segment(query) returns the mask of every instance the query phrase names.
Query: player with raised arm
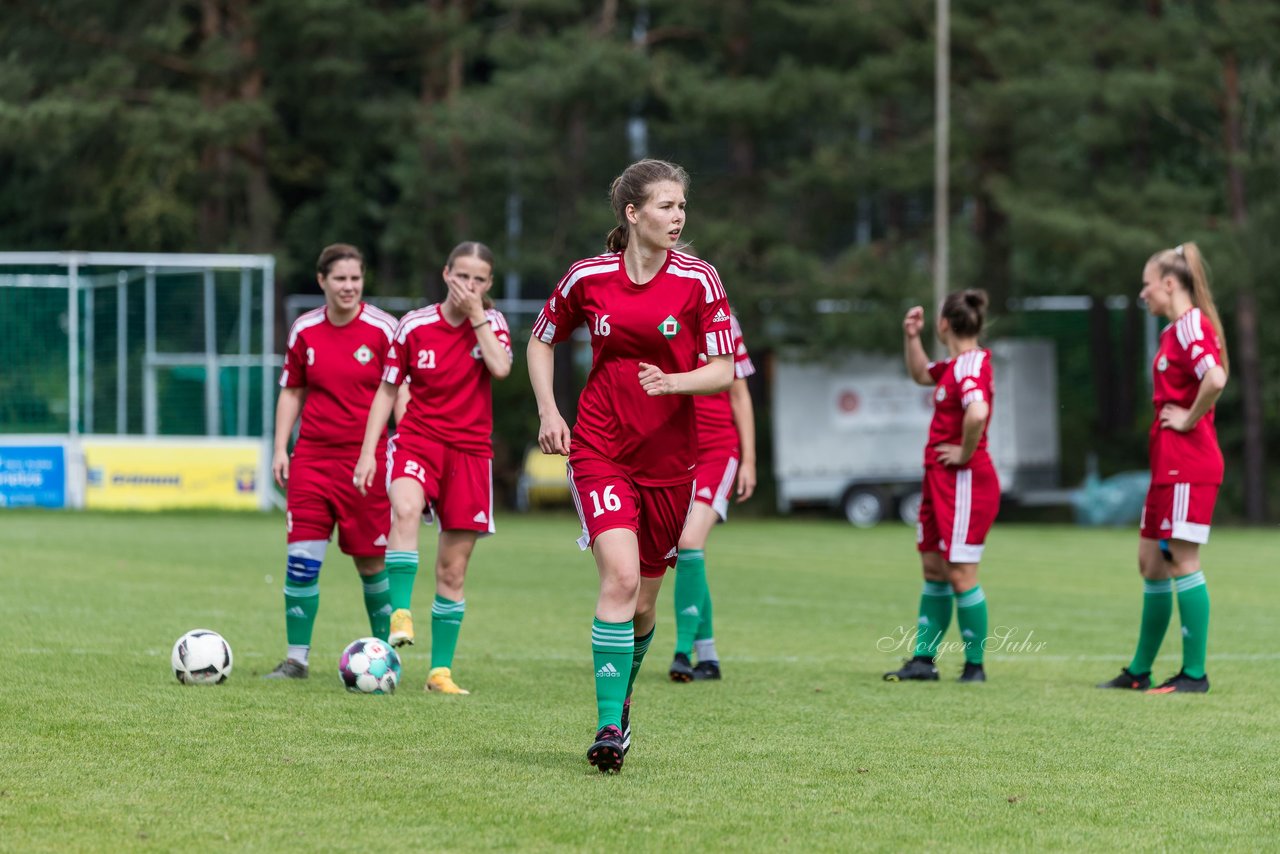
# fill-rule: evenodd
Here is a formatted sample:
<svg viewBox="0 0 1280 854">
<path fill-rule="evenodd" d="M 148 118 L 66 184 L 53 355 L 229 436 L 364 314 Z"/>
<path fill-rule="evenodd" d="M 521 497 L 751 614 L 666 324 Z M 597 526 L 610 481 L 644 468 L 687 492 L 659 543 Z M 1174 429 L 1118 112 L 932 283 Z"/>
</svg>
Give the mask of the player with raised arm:
<svg viewBox="0 0 1280 854">
<path fill-rule="evenodd" d="M 445 300 L 406 314 L 395 331 L 392 350 L 369 413 L 354 480 L 361 491 L 377 489 L 377 437 L 395 408 L 398 388 L 408 383 L 409 396 L 404 415 L 387 447 L 387 474 L 392 520 L 387 553 L 392 612 L 390 643 L 396 646 L 415 643 L 411 604 L 418 563 L 418 526 L 425 516 L 434 517 L 440 530 L 435 568 L 435 597 L 432 608 L 432 661 L 425 689 L 448 694 L 468 694 L 453 680 L 452 665 L 465 608 L 464 579 L 478 537 L 494 533 L 492 469 L 492 378 L 503 379 L 510 374 L 513 358 L 505 317 L 488 303 L 487 294 L 493 283 L 493 254 L 483 243 L 463 242 L 451 252 L 442 274 L 449 293 Z"/>
<path fill-rule="evenodd" d="M 904 353 L 908 375 L 921 385 L 933 386 L 934 412 L 925 451 L 923 484 L 917 536 L 924 578 L 913 657 L 897 670 L 884 674 L 885 681 L 937 680 L 937 646 L 951 622 L 953 598 L 963 643 L 965 662 L 959 682 L 985 682 L 984 643 L 989 633 L 986 598 L 977 578 L 985 540 L 999 510 L 1000 485 L 987 450 L 987 432 L 993 400 L 994 384 L 990 353 L 978 344 L 988 300 L 985 291 L 972 289 L 949 294 L 943 301 L 936 332 L 950 354 L 944 361 L 930 362 L 921 341 L 925 313 L 919 305 L 909 310 L 904 319 Z"/>
<path fill-rule="evenodd" d="M 290 329 L 277 404 L 272 469 L 277 484 L 286 489 L 287 565 L 284 592 L 287 640 L 287 656 L 266 678 L 307 678 L 313 628 L 319 604 L 319 573 L 335 523 L 342 552 L 351 555 L 362 581 L 371 635 L 387 640 L 391 609 L 384 560 L 390 506 L 383 486 L 362 499 L 351 482 L 350 471 L 357 458 L 369 408 L 378 387 L 397 321 L 392 316 L 363 301 L 363 258 L 355 246 L 336 244 L 324 248 L 317 263 L 317 280 L 326 298 L 324 306 L 300 315 Z M 288 441 L 299 417 L 302 425 L 291 457 L 288 451 Z M 374 437 L 376 448 L 385 447 L 385 430 Z"/>
<path fill-rule="evenodd" d="M 1214 407 L 1228 380 L 1228 360 L 1223 329 L 1211 292 L 1203 258 L 1196 243 L 1187 243 L 1153 254 L 1144 267 L 1140 296 L 1151 314 L 1167 318 L 1171 322 L 1162 332 L 1152 369 L 1154 417 L 1148 440 L 1152 479 L 1142 513 L 1138 555 L 1139 570 L 1145 584 L 1138 645 L 1129 665 L 1115 678 L 1097 687 L 1147 691 L 1152 694 L 1209 692 L 1209 682 L 1205 670 L 1210 601 L 1199 559 L 1199 546 L 1208 542 L 1213 512 L 1225 468 L 1214 425 Z M 1151 670 L 1172 616 L 1175 589 L 1182 629 L 1182 667 L 1178 673 L 1157 687 L 1151 688 Z M 1161 552 L 1163 540 L 1167 540 L 1168 560 Z"/>
<path fill-rule="evenodd" d="M 675 163 L 643 159 L 627 167 L 611 186 L 611 203 L 618 225 L 606 238 L 607 253 L 572 264 L 536 319 L 528 348 L 529 371 L 540 414 L 539 444 L 543 452 L 569 456 L 569 481 L 583 526 L 578 546 L 592 549 L 601 582 L 591 631 L 597 710 L 596 734 L 586 758 L 602 772 L 619 771 L 630 744 L 630 693 L 654 632 L 656 600 L 665 570 L 676 562 L 680 537 L 691 501 L 697 453 L 693 402 L 687 395 L 712 394 L 727 390 L 733 379 L 733 345 L 728 302 L 713 266 L 677 249 L 686 223 L 687 173 Z M 592 366 L 580 398 L 573 434 L 556 406 L 553 389 L 553 347 L 585 323 L 592 337 Z"/>
<path fill-rule="evenodd" d="M 705 563 L 705 544 L 716 522 L 727 520 L 730 496 L 736 494 L 738 504 L 750 498 L 756 486 L 756 465 L 754 411 L 746 379 L 755 373 L 736 316 L 730 315 L 735 377 L 729 391 L 695 398 L 698 457 L 695 481 L 695 498 L 680 539 L 674 592 L 677 638 L 669 676 L 675 682 L 721 679 L 721 671 L 713 631 L 712 605 Z M 689 656 L 696 648 L 698 663 L 694 667 Z"/>
</svg>

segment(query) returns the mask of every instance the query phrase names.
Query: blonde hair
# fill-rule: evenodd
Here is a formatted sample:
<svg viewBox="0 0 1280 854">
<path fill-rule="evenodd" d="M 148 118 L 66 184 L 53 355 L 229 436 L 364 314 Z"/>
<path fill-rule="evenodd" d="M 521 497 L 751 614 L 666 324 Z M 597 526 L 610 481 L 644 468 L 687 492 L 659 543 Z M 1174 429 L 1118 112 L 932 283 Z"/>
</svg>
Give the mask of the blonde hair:
<svg viewBox="0 0 1280 854">
<path fill-rule="evenodd" d="M 1194 305 L 1207 316 L 1219 340 L 1223 369 L 1229 371 L 1229 361 L 1224 330 L 1210 287 L 1207 265 L 1196 243 L 1187 242 L 1170 249 L 1160 251 L 1151 256 L 1147 263 L 1156 265 L 1160 277 L 1171 276 L 1188 292 Z"/>
<path fill-rule="evenodd" d="M 639 208 L 648 200 L 650 186 L 666 180 L 679 183 L 687 194 L 689 186 L 689 177 L 687 172 L 677 164 L 655 159 L 643 159 L 628 166 L 611 184 L 610 193 L 611 204 L 618 224 L 606 237 L 606 249 L 610 252 L 622 251 L 627 247 L 629 238 L 629 225 L 626 218 L 626 209 L 629 204 Z"/>
</svg>

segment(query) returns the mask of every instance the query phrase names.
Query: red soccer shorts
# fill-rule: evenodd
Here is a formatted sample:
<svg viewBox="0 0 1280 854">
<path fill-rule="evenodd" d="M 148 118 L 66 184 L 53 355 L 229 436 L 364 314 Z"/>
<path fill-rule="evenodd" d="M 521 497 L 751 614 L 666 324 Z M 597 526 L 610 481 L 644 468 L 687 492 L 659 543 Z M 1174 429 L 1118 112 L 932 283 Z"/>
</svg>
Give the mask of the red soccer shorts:
<svg viewBox="0 0 1280 854">
<path fill-rule="evenodd" d="M 572 456 L 568 469 L 569 483 L 583 528 L 583 534 L 578 540 L 579 547 L 585 551 L 602 532 L 617 528 L 625 528 L 637 533 L 641 576 L 661 578 L 668 567 L 675 566 L 678 554 L 678 543 L 692 503 L 692 483 L 669 486 L 644 486 L 635 483 L 629 475 L 613 462 L 589 453 L 577 452 Z"/>
<path fill-rule="evenodd" d="M 1175 539 L 1198 544 L 1208 543 L 1211 522 L 1219 486 L 1212 484 L 1153 484 L 1149 487 L 1140 522 L 1141 537 L 1149 539 Z"/>
<path fill-rule="evenodd" d="M 374 557 L 384 555 L 391 516 L 384 480 L 375 477 L 373 487 L 363 497 L 351 482 L 357 454 L 328 454 L 315 450 L 304 449 L 300 454 L 296 449 L 291 460 L 286 492 L 287 542 L 330 540 L 335 523 L 338 528 L 338 542 L 342 552 L 355 557 Z"/>
<path fill-rule="evenodd" d="M 694 500 L 711 506 L 722 520 L 727 520 L 730 498 L 734 489 L 739 462 L 738 454 L 721 452 L 705 456 L 700 455 L 696 467 Z"/>
<path fill-rule="evenodd" d="M 989 464 L 973 468 L 954 468 L 926 467 L 917 530 L 919 552 L 941 552 L 950 563 L 975 564 L 981 561 L 985 539 L 998 513 L 1000 501 L 1000 485 L 994 469 Z"/>
<path fill-rule="evenodd" d="M 427 438 L 397 433 L 387 443 L 387 484 L 399 478 L 412 478 L 422 486 L 425 498 L 424 521 L 434 519 L 442 531 L 474 531 L 482 535 L 494 534 L 492 474 L 492 459 L 465 453 Z"/>
</svg>

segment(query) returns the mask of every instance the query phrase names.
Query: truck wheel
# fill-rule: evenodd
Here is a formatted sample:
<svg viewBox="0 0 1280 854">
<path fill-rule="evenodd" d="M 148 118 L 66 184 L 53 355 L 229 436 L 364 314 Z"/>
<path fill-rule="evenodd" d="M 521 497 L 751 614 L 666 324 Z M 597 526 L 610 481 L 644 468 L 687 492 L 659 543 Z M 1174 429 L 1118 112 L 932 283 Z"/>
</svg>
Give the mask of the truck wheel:
<svg viewBox="0 0 1280 854">
<path fill-rule="evenodd" d="M 910 526 L 915 526 L 919 519 L 919 512 L 922 501 L 922 492 L 914 491 L 903 496 L 898 503 L 898 515 L 902 522 Z"/>
<path fill-rule="evenodd" d="M 876 489 L 859 487 L 851 489 L 846 493 L 842 505 L 846 519 L 855 526 L 861 528 L 869 528 L 874 526 L 884 518 L 886 511 L 886 500 L 882 492 Z"/>
</svg>

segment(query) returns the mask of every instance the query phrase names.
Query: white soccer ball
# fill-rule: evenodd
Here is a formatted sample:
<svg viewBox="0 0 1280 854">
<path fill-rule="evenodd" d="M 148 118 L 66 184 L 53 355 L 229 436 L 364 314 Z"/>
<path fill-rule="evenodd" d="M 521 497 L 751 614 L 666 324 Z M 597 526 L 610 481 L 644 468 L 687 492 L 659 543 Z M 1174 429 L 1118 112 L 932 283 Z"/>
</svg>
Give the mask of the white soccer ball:
<svg viewBox="0 0 1280 854">
<path fill-rule="evenodd" d="M 232 671 L 233 658 L 230 646 L 219 633 L 205 629 L 194 629 L 181 636 L 174 645 L 171 657 L 172 667 L 177 680 L 186 685 L 209 685 L 220 684 L 226 680 Z"/>
<path fill-rule="evenodd" d="M 356 640 L 349 644 L 340 657 L 339 674 L 343 685 L 353 692 L 373 694 L 389 694 L 395 691 L 400 676 L 401 666 L 398 653 L 385 642 L 377 638 L 368 637 Z"/>
</svg>

